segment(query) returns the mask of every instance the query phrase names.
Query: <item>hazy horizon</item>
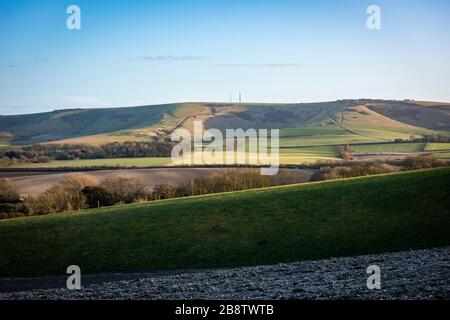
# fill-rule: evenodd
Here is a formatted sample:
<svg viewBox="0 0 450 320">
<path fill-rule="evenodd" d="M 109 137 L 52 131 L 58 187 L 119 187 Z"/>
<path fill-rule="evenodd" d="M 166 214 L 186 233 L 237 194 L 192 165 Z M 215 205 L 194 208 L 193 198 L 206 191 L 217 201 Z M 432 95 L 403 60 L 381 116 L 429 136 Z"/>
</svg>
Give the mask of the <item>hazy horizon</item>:
<svg viewBox="0 0 450 320">
<path fill-rule="evenodd" d="M 222 101 L 181 101 L 179 102 L 155 103 L 144 104 L 138 105 L 127 105 L 121 106 L 117 105 L 100 107 L 72 107 L 50 108 L 47 110 L 31 112 L 19 113 L 0 113 L 0 116 L 4 116 L 25 115 L 32 114 L 47 113 L 57 111 L 72 110 L 83 109 L 81 110 L 96 109 L 108 109 L 131 108 L 135 108 L 153 106 L 157 106 L 179 104 L 222 104 L 226 105 L 231 103 L 230 102 Z M 278 102 L 256 101 L 243 101 L 242 105 L 261 104 L 261 105 L 268 104 L 282 105 L 297 104 L 327 103 L 344 100 L 372 100 L 395 101 L 404 101 L 429 102 L 446 104 L 450 104 L 450 101 L 437 101 L 414 99 L 392 99 L 370 98 L 345 98 L 341 99 L 318 101 L 311 101 L 289 102 Z M 238 104 L 240 103 L 234 100 L 231 104 Z"/>
</svg>

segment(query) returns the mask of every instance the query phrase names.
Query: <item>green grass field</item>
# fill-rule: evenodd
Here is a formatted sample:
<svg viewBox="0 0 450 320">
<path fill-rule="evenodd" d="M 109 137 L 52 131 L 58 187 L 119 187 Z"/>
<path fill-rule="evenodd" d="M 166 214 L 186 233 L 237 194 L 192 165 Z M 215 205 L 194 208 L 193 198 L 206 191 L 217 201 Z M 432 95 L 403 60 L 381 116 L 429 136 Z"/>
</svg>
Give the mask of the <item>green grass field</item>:
<svg viewBox="0 0 450 320">
<path fill-rule="evenodd" d="M 280 138 L 290 137 L 309 136 L 344 136 L 348 135 L 348 132 L 341 128 L 337 126 L 317 126 L 319 125 L 314 126 L 303 126 L 291 128 L 281 129 L 280 132 Z"/>
<path fill-rule="evenodd" d="M 447 152 L 443 153 L 437 153 L 435 156 L 442 159 L 450 159 L 450 152 Z"/>
<path fill-rule="evenodd" d="M 324 155 L 312 154 L 301 153 L 299 154 L 281 154 L 280 157 L 280 164 L 284 165 L 307 164 L 314 163 L 320 161 L 327 161 L 325 162 L 334 161 L 338 161 L 343 160 L 339 158 L 334 156 L 328 156 Z"/>
<path fill-rule="evenodd" d="M 335 145 L 353 143 L 382 142 L 383 140 L 369 137 L 365 137 L 355 134 L 350 133 L 342 128 L 335 126 L 301 126 L 303 127 L 289 128 L 280 130 L 280 147 L 301 147 L 310 146 L 331 145 Z"/>
<path fill-rule="evenodd" d="M 279 153 L 285 155 L 294 154 L 304 153 L 309 154 L 314 154 L 328 156 L 338 156 L 339 154 L 338 150 L 338 146 L 315 146 L 317 147 L 313 147 L 291 148 L 281 148 Z"/>
<path fill-rule="evenodd" d="M 280 154 L 280 164 L 298 164 L 313 163 L 319 161 L 337 161 L 341 160 L 336 146 L 318 146 L 316 147 L 292 148 L 283 148 L 279 150 Z"/>
<path fill-rule="evenodd" d="M 450 143 L 428 143 L 426 147 L 426 151 L 435 151 L 446 150 L 450 150 Z"/>
<path fill-rule="evenodd" d="M 347 124 L 341 127 L 334 125 L 321 125 L 301 126 L 293 128 L 280 129 L 280 146 L 285 147 L 294 147 L 326 145 L 352 144 L 361 143 L 392 142 L 396 139 L 401 139 L 408 140 L 411 136 L 420 137 L 424 134 L 435 134 L 439 132 L 416 127 L 406 128 L 386 127 L 366 125 L 359 125 L 355 124 L 351 125 Z"/>
<path fill-rule="evenodd" d="M 280 139 L 280 147 L 298 147 L 309 146 L 332 145 L 337 145 L 350 144 L 361 143 L 384 142 L 381 140 L 368 138 L 356 135 L 348 135 L 340 136 L 342 135 L 332 136 L 327 136 L 307 136 L 291 137 L 287 137 Z"/>
<path fill-rule="evenodd" d="M 28 163 L 16 166 L 20 168 L 22 167 L 31 168 L 72 168 L 95 167 L 141 167 L 162 166 L 169 165 L 171 161 L 171 158 L 118 158 L 114 159 L 98 159 L 76 160 L 71 160 L 53 161 L 46 163 Z"/>
<path fill-rule="evenodd" d="M 351 148 L 354 152 L 360 153 L 377 152 L 393 152 L 406 153 L 419 152 L 423 152 L 425 149 L 426 143 L 393 143 L 391 144 L 381 144 L 359 145 L 352 145 Z"/>
<path fill-rule="evenodd" d="M 345 127 L 355 133 L 359 135 L 368 139 L 373 139 L 382 142 L 394 141 L 396 139 L 401 139 L 408 140 L 412 136 L 416 137 L 420 137 L 425 134 L 437 134 L 438 132 L 422 128 L 415 127 L 407 128 L 392 127 L 372 126 L 367 124 L 365 125 L 346 125 Z"/>
<path fill-rule="evenodd" d="M 304 148 L 299 148 L 279 149 L 279 161 L 281 165 L 303 164 L 308 163 L 314 163 L 321 160 L 324 161 L 337 161 L 341 160 L 338 155 L 336 147 L 329 147 L 322 146 L 318 147 Z M 188 156 L 186 156 L 182 162 L 172 162 L 172 165 L 186 165 L 194 163 L 195 154 L 191 154 Z M 251 163 L 249 159 L 250 153 L 246 152 L 245 155 L 245 160 L 238 163 L 244 165 Z M 202 162 L 203 165 L 209 165 L 214 164 L 212 160 Z M 225 163 L 225 155 L 223 152 L 220 156 L 222 160 L 221 159 L 221 163 Z M 254 154 L 257 159 L 261 160 L 256 153 Z M 264 164 L 264 161 L 260 161 L 259 164 Z M 188 162 L 183 162 L 186 160 Z"/>
<path fill-rule="evenodd" d="M 29 163 L 17 165 L 16 167 L 23 168 L 67 168 L 100 167 L 147 167 L 173 165 L 170 158 L 120 158 L 116 159 L 71 160 L 65 161 L 53 161 L 46 163 Z M 339 145 L 333 146 L 328 146 L 320 145 L 318 146 L 312 146 L 295 148 L 289 147 L 280 148 L 279 152 L 280 158 L 280 164 L 284 165 L 314 163 L 318 161 L 339 161 L 341 158 L 338 149 Z M 403 153 L 429 151 L 450 150 L 450 144 L 400 143 L 370 143 L 372 144 L 355 145 L 351 145 L 351 150 L 358 153 L 373 152 L 405 152 Z M 449 157 L 445 154 L 439 154 L 438 157 Z"/>
<path fill-rule="evenodd" d="M 52 161 L 45 163 L 25 163 L 16 165 L 13 167 L 22 168 L 78 168 L 101 167 L 145 167 L 173 165 L 171 158 L 156 158 L 128 158 L 106 159 L 72 160 L 56 161 Z M 313 163 L 319 160 L 336 161 L 340 160 L 336 147 L 318 146 L 320 147 L 280 149 L 280 164 L 286 165 L 291 164 Z"/>
<path fill-rule="evenodd" d="M 347 256 L 450 245 L 450 169 L 446 168 L 299 185 L 178 199 L 84 211 L 85 212 L 57 214 L 0 221 L 0 275 L 7 276 L 57 274 L 65 274 L 67 266 L 75 264 L 80 266 L 83 273 L 159 269 L 205 267 L 219 267 L 266 264 L 325 258 L 335 256 Z"/>
</svg>

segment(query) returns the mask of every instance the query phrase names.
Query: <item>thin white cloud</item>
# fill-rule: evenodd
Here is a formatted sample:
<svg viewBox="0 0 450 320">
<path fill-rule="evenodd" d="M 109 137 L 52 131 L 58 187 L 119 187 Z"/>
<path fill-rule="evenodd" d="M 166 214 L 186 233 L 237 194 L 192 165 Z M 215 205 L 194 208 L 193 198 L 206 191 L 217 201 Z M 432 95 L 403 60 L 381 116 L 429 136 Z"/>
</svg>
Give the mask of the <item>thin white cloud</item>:
<svg viewBox="0 0 450 320">
<path fill-rule="evenodd" d="M 299 67 L 300 65 L 301 64 L 291 63 L 225 63 L 223 64 L 216 64 L 217 66 L 228 67 L 247 67 L 266 68 L 282 68 Z"/>
<path fill-rule="evenodd" d="M 156 61 L 154 62 L 163 61 L 174 61 L 172 62 L 181 61 L 191 61 L 200 60 L 204 59 L 204 57 L 198 56 L 143 56 L 138 58 L 138 60 L 145 61 Z"/>
<path fill-rule="evenodd" d="M 43 57 L 36 57 L 35 56 L 34 61 L 39 62 L 49 62 L 50 60 L 49 58 Z"/>
</svg>

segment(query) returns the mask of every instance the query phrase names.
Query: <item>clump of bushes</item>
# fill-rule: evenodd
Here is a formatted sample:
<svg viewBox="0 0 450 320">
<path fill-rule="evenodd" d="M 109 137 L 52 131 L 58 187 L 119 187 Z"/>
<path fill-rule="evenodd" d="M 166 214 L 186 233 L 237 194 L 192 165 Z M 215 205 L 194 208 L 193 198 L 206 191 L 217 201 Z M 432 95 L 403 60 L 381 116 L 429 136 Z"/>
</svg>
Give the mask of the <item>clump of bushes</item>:
<svg viewBox="0 0 450 320">
<path fill-rule="evenodd" d="M 186 196 L 189 194 L 183 194 L 182 189 L 182 188 L 169 184 L 165 184 L 163 185 L 159 185 L 155 187 L 151 195 L 151 200 L 157 200 L 170 199 L 178 197 Z M 184 185 L 188 187 L 188 184 Z M 192 195 L 195 192 L 191 192 Z M 194 187 L 193 185 L 192 188 Z"/>
<path fill-rule="evenodd" d="M 11 179 L 5 178 L 0 178 L 0 219 L 12 218 L 24 216 L 28 213 L 27 207 L 23 204 L 21 199 L 19 190 L 16 185 Z"/>
<path fill-rule="evenodd" d="M 24 216 L 40 215 L 93 208 L 101 207 L 147 200 L 151 199 L 151 194 L 139 179 L 119 177 L 109 177 L 101 181 L 94 176 L 81 173 L 73 173 L 65 176 L 61 183 L 52 187 L 43 193 L 37 196 L 29 196 L 22 200 L 18 188 L 12 180 L 4 178 L 0 179 L 0 219 Z"/>
<path fill-rule="evenodd" d="M 197 195 L 225 192 L 236 191 L 255 188 L 259 188 L 271 186 L 269 178 L 265 176 L 261 176 L 258 170 L 229 170 L 204 177 L 196 178 L 178 186 L 170 185 L 160 185 L 154 188 L 151 197 L 152 200 L 168 199 L 173 198 Z"/>
<path fill-rule="evenodd" d="M 227 170 L 226 172 L 214 174 L 210 176 L 198 178 L 191 181 L 185 185 L 180 186 L 187 195 L 195 195 L 225 192 L 236 191 L 248 189 L 267 187 L 271 185 L 269 178 L 266 176 L 262 176 L 258 170 Z"/>
<path fill-rule="evenodd" d="M 0 148 L 0 167 L 6 167 L 21 163 L 45 163 L 54 160 L 94 159 L 113 158 L 155 157 L 163 157 L 170 156 L 174 143 L 167 141 L 160 141 L 156 139 L 152 141 L 148 141 L 115 143 L 110 143 L 98 146 L 78 144 L 39 144 L 21 147 L 4 147 Z"/>
<path fill-rule="evenodd" d="M 100 185 L 100 181 L 98 178 L 91 175 L 86 174 L 82 173 L 72 173 L 65 176 L 64 176 L 62 184 L 66 189 L 68 189 L 72 190 L 76 192 L 81 192 L 84 188 L 88 187 L 92 187 Z"/>
<path fill-rule="evenodd" d="M 108 195 L 111 199 L 113 203 L 117 204 L 124 203 L 126 204 L 131 203 L 138 201 L 147 200 L 149 193 L 145 186 L 141 180 L 135 178 L 113 177 L 109 177 L 102 181 L 100 186 Z"/>
<path fill-rule="evenodd" d="M 133 178 L 111 177 L 105 179 L 101 181 L 93 176 L 80 173 L 74 173 L 64 177 L 63 182 L 59 185 L 54 186 L 42 194 L 36 197 L 28 197 L 27 201 L 27 205 L 29 209 L 29 215 L 39 215 L 69 211 L 73 211 L 125 203 L 130 203 L 142 200 L 147 200 L 149 193 L 141 181 Z"/>
<path fill-rule="evenodd" d="M 87 198 L 83 192 L 83 189 L 89 186 L 96 186 L 101 182 L 95 177 L 81 173 L 73 173 L 65 176 L 61 184 L 52 187 L 40 195 L 35 197 L 31 196 L 27 197 L 26 202 L 29 211 L 28 215 L 43 215 L 51 213 L 55 213 L 78 210 L 89 208 Z"/>
<path fill-rule="evenodd" d="M 272 186 L 287 185 L 300 183 L 302 181 L 299 175 L 297 175 L 289 171 L 280 170 L 277 175 L 271 176 L 269 176 L 270 181 Z"/>
<path fill-rule="evenodd" d="M 242 170 L 231 169 L 223 172 L 204 177 L 197 178 L 178 186 L 170 185 L 160 185 L 155 187 L 151 195 L 152 200 L 168 199 L 173 198 L 197 195 L 236 191 L 268 187 L 272 186 L 298 183 L 300 180 L 297 175 L 287 172 L 281 171 L 277 176 L 262 176 L 259 170 L 252 169 Z"/>
<path fill-rule="evenodd" d="M 84 197 L 85 195 L 86 202 L 89 208 L 98 208 L 106 206 L 111 206 L 115 204 L 113 196 L 104 188 L 100 186 L 87 186 L 82 190 Z"/>
<path fill-rule="evenodd" d="M 403 164 L 404 170 L 410 170 L 425 169 L 429 168 L 442 167 L 448 165 L 447 161 L 429 156 L 425 156 L 427 157 L 410 157 L 403 160 Z"/>
<path fill-rule="evenodd" d="M 73 192 L 70 188 L 66 188 L 61 186 L 54 186 L 42 194 L 36 197 L 28 197 L 26 203 L 29 210 L 29 215 L 43 215 L 51 213 L 57 213 L 67 211 L 81 210 L 87 208 L 87 204 L 85 196 L 80 192 Z"/>
<path fill-rule="evenodd" d="M 346 166 L 324 167 L 320 168 L 320 170 L 315 172 L 311 178 L 312 181 L 316 181 L 329 180 L 339 179 L 362 176 L 396 172 L 400 171 L 400 167 L 384 163 L 374 162 L 356 162 Z"/>
<path fill-rule="evenodd" d="M 347 162 L 341 165 L 337 165 L 331 166 L 332 165 L 323 166 L 317 171 L 313 175 L 311 179 L 313 181 L 331 180 L 362 176 L 389 173 L 401 171 L 414 170 L 430 168 L 443 167 L 448 165 L 447 161 L 428 156 L 421 156 L 417 157 L 409 157 L 401 161 L 385 162 L 378 161 L 368 162 L 364 161 L 356 162 Z"/>
<path fill-rule="evenodd" d="M 21 202 L 20 194 L 19 190 L 16 185 L 11 179 L 5 178 L 0 178 L 0 203 L 9 203 L 13 204 Z"/>
</svg>

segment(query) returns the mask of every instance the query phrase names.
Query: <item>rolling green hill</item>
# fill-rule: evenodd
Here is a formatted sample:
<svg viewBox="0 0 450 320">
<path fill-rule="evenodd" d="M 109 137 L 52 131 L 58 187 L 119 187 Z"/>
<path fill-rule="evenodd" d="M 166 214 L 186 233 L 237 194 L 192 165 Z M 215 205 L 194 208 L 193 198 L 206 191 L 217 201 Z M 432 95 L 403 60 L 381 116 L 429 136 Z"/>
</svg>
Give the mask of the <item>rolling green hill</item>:
<svg viewBox="0 0 450 320">
<path fill-rule="evenodd" d="M 0 275 L 24 275 L 65 274 L 67 266 L 75 264 L 80 266 L 83 273 L 114 271 L 132 271 L 155 269 L 234 266 L 266 264 L 341 256 L 346 256 L 449 245 L 450 239 L 450 172 L 447 168 L 290 186 L 170 200 L 77 212 L 0 221 Z"/>
<path fill-rule="evenodd" d="M 222 129 L 231 128 L 254 128 L 281 129 L 281 146 L 289 147 L 334 144 L 382 142 L 439 133 L 449 135 L 450 127 L 450 105 L 424 102 L 368 100 L 343 100 L 332 102 L 292 104 L 259 104 L 187 103 L 121 108 L 60 110 L 46 113 L 11 116 L 0 116 L 1 140 L 16 144 L 31 144 L 51 141 L 61 143 L 85 143 L 100 144 L 108 142 L 134 140 L 146 140 L 155 135 L 165 137 L 176 128 L 183 127 L 192 130 L 194 121 L 198 120 L 203 121 L 205 127 Z"/>
<path fill-rule="evenodd" d="M 171 113 L 178 107 L 174 104 L 169 105 L 161 105 L 125 108 L 83 109 L 59 110 L 45 113 L 10 116 L 0 116 L 0 129 L 12 135 L 11 140 L 17 144 L 27 144 L 59 140 L 68 138 L 88 136 L 109 133 L 117 133 L 123 130 L 130 130 L 138 128 L 148 127 L 161 122 L 164 116 Z M 131 141 L 134 135 L 130 135 Z"/>
</svg>

